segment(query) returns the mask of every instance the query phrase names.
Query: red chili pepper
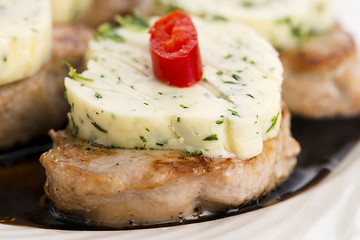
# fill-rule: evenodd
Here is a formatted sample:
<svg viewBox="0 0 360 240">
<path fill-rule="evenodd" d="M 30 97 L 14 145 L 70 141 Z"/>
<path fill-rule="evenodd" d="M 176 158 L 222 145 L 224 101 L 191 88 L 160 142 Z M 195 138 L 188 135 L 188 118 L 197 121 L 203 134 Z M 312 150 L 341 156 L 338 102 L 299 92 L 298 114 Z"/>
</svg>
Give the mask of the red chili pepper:
<svg viewBox="0 0 360 240">
<path fill-rule="evenodd" d="M 190 17 L 181 11 L 177 10 L 159 19 L 152 27 L 149 32 L 151 34 L 150 43 L 150 51 L 152 60 L 153 70 L 156 77 L 167 84 L 179 87 L 189 87 L 197 83 L 202 78 L 203 70 L 200 53 L 196 29 Z"/>
</svg>

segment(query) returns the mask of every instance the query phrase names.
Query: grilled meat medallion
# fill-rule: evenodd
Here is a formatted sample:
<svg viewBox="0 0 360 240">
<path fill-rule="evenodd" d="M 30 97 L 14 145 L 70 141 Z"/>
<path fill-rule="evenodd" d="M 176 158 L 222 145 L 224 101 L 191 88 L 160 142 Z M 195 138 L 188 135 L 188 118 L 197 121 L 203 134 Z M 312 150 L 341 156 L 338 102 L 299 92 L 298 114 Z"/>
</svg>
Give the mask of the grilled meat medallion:
<svg viewBox="0 0 360 240">
<path fill-rule="evenodd" d="M 351 35 L 345 32 L 339 25 L 329 33 L 311 37 L 303 46 L 293 49 L 280 51 L 280 58 L 284 66 L 283 99 L 288 106 L 291 112 L 297 115 L 314 118 L 327 118 L 341 116 L 349 116 L 359 114 L 360 110 L 360 61 L 357 52 L 356 45 Z"/>
<path fill-rule="evenodd" d="M 179 151 L 149 150 L 106 149 L 100 146 L 95 146 L 85 141 L 74 137 L 68 131 L 50 132 L 54 142 L 54 148 L 43 154 L 40 160 L 46 171 L 47 179 L 45 186 L 45 192 L 58 210 L 62 213 L 78 216 L 88 223 L 95 226 L 119 228 L 134 224 L 139 225 L 150 225 L 168 222 L 176 222 L 199 215 L 201 210 L 216 212 L 255 200 L 268 193 L 284 181 L 291 173 L 296 163 L 296 157 L 300 150 L 299 144 L 291 137 L 290 128 L 290 116 L 287 110 L 283 109 L 283 117 L 279 134 L 276 138 L 264 142 L 264 150 L 259 156 L 246 160 L 239 160 L 235 158 L 208 158 L 200 156 L 191 156 Z"/>
<path fill-rule="evenodd" d="M 57 129 L 63 127 L 67 120 L 66 115 L 68 108 L 68 104 L 64 98 L 64 79 L 69 70 L 60 60 L 66 60 L 79 69 L 83 64 L 83 57 L 88 42 L 92 36 L 92 31 L 83 26 L 55 26 L 53 33 L 53 41 L 52 58 L 39 72 L 32 76 L 12 83 L 0 86 L 0 120 L 1 124 L 0 129 L 0 150 L 7 150 L 19 144 L 24 144 L 36 138 L 45 136 L 50 129 Z"/>
</svg>

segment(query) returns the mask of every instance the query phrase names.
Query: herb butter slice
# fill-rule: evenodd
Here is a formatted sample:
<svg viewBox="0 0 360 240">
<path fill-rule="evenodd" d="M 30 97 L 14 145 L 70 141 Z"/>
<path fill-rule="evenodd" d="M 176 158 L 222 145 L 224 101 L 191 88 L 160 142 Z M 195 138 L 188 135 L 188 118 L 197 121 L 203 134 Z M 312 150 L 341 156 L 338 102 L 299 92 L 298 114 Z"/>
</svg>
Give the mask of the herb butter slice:
<svg viewBox="0 0 360 240">
<path fill-rule="evenodd" d="M 170 10 L 177 9 L 181 9 L 191 14 L 204 17 L 209 20 L 216 21 L 234 21 L 241 22 L 254 29 L 270 41 L 276 48 L 286 48 L 295 47 L 302 43 L 310 34 L 320 34 L 329 30 L 335 26 L 335 20 L 333 8 L 331 0 L 228 0 L 219 2 L 218 0 L 156 0 L 154 3 L 154 10 L 161 14 Z"/>
<path fill-rule="evenodd" d="M 281 87 L 283 70 L 277 53 L 270 44 L 250 29 L 238 23 L 206 22 L 197 18 L 192 18 L 197 29 L 204 68 L 204 75 L 199 84 L 189 88 L 177 88 L 166 85 L 155 78 L 152 72 L 149 50 L 149 36 L 147 27 L 137 28 L 128 26 L 121 28 L 108 28 L 109 34 L 100 34 L 89 44 L 87 70 L 80 75 L 73 73 L 74 78 L 67 78 L 65 82 L 68 100 L 71 106 L 71 112 L 69 113 L 70 127 L 78 137 L 109 147 L 133 149 L 171 149 L 183 151 L 192 154 L 202 154 L 212 157 L 237 157 L 241 159 L 248 159 L 262 153 L 263 141 L 277 136 L 281 119 Z"/>
<path fill-rule="evenodd" d="M 52 28 L 50 4 L 48 0 L 0 0 L 0 85 L 15 81 L 32 75 L 37 72 L 48 59 L 50 55 L 51 47 L 51 30 Z"/>
<path fill-rule="evenodd" d="M 77 20 L 83 16 L 89 9 L 90 8 L 92 3 L 93 3 L 93 0 L 51 0 L 53 19 L 54 23 L 66 23 L 73 22 Z"/>
</svg>

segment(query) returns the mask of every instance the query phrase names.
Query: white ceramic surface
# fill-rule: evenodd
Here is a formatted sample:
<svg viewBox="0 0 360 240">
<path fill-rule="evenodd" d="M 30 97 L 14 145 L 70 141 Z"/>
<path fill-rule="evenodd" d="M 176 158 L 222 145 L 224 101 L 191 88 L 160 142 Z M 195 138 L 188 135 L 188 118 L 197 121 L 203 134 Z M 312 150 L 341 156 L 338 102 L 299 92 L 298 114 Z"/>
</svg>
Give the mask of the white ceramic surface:
<svg viewBox="0 0 360 240">
<path fill-rule="evenodd" d="M 64 231 L 12 226 L 0 224 L 0 239 L 50 240 L 65 239 L 145 239 L 150 240 L 173 239 L 270 239 L 278 240 L 297 239 L 317 239 L 336 240 L 341 239 L 360 240 L 360 142 L 340 165 L 328 176 L 321 182 L 314 187 L 296 196 L 285 201 L 263 209 L 232 217 L 212 221 L 181 226 L 141 230 L 117 231 Z M 356 37 L 360 47 L 360 0 L 335 0 L 336 8 L 341 21 Z"/>
</svg>

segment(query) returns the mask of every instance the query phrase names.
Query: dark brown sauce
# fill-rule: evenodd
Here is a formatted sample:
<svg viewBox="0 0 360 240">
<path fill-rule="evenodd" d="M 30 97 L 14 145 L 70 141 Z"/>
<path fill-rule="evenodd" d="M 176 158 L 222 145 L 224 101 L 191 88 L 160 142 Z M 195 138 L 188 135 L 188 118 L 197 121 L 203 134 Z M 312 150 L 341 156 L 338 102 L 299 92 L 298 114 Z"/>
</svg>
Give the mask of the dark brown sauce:
<svg viewBox="0 0 360 240">
<path fill-rule="evenodd" d="M 293 196 L 307 189 L 317 183 L 336 167 L 360 138 L 360 117 L 356 118 L 314 121 L 295 117 L 292 122 L 292 130 L 294 137 L 301 143 L 302 151 L 298 159 L 298 164 L 293 174 L 282 186 L 258 201 L 235 209 L 231 209 L 216 215 L 205 215 L 193 220 L 187 220 L 180 223 L 169 223 L 152 227 L 170 226 L 211 220 L 236 215 L 268 206 Z M 45 178 L 44 170 L 38 160 L 40 153 L 51 147 L 50 140 L 45 140 L 13 151 L 9 153 L 0 153 L 0 223 L 52 229 L 75 230 L 99 230 L 90 226 L 78 219 L 59 214 L 46 199 L 43 189 Z M 140 226 L 134 226 L 134 228 L 145 228 Z"/>
</svg>

